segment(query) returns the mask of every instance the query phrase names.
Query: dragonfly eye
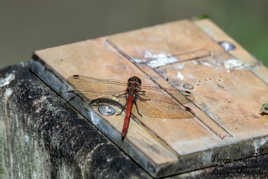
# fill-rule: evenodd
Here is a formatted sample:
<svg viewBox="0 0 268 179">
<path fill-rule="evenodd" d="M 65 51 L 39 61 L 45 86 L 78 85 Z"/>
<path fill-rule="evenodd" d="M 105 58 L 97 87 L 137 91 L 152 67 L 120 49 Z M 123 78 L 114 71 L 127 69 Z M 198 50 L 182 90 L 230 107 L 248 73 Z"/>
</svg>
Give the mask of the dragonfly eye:
<svg viewBox="0 0 268 179">
<path fill-rule="evenodd" d="M 139 85 L 143 84 L 142 83 L 141 79 L 137 77 L 137 80 L 136 80 Z"/>
<path fill-rule="evenodd" d="M 133 82 L 138 84 L 141 85 L 141 83 L 142 83 L 140 78 L 136 76 L 134 76 L 130 78 L 129 77 L 128 82 Z"/>
</svg>

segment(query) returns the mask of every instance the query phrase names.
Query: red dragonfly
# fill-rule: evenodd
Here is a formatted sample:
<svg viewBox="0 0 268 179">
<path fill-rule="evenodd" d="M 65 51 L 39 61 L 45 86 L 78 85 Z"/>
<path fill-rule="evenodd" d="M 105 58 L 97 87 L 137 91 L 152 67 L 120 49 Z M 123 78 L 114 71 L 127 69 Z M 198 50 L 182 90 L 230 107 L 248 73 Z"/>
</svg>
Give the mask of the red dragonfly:
<svg viewBox="0 0 268 179">
<path fill-rule="evenodd" d="M 150 85 L 142 85 L 142 82 L 140 78 L 136 76 L 133 76 L 128 79 L 127 83 L 113 80 L 100 79 L 78 75 L 74 75 L 67 79 L 72 84 L 75 86 L 76 90 L 72 90 L 86 95 L 89 94 L 90 98 L 98 97 L 102 95 L 113 94 L 117 93 L 112 89 L 116 88 L 125 87 L 127 88 L 121 94 L 117 95 L 112 95 L 118 98 L 122 96 L 126 98 L 126 102 L 123 106 L 119 114 L 126 110 L 125 114 L 123 127 L 121 135 L 121 139 L 124 140 L 128 130 L 132 109 L 133 105 L 135 105 L 137 114 L 142 116 L 139 110 L 137 105 L 137 101 L 140 101 L 144 103 L 151 101 L 157 101 L 157 105 L 162 104 L 161 106 L 162 112 L 164 107 L 165 116 L 164 117 L 177 119 L 180 118 L 188 118 L 192 116 L 187 110 L 183 109 L 175 102 L 169 99 L 167 94 L 163 96 L 163 91 L 158 87 Z M 147 111 L 147 116 L 157 117 L 156 116 L 161 117 L 161 113 L 152 114 L 150 115 Z M 191 93 L 188 91 L 183 91 L 184 96 L 189 96 Z M 150 98 L 143 98 L 148 95 L 149 93 L 151 97 L 158 98 L 157 100 Z M 168 89 L 168 91 L 173 90 L 173 91 L 176 89 Z M 155 110 L 159 112 L 159 109 Z M 148 111 L 154 111 L 153 109 Z M 144 104 L 143 108 L 146 107 Z M 152 104 L 155 105 L 155 103 Z"/>
</svg>

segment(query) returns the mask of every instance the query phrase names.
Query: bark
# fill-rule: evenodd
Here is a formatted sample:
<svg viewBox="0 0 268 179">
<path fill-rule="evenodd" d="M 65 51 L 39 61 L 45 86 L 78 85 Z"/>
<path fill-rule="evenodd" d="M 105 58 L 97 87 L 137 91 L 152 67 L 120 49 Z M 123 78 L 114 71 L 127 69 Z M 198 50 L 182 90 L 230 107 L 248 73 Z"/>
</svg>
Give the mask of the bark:
<svg viewBox="0 0 268 179">
<path fill-rule="evenodd" d="M 151 178 L 147 173 L 123 153 L 94 127 L 69 106 L 68 103 L 61 98 L 45 85 L 33 74 L 29 70 L 29 63 L 23 63 L 0 70 L 0 174 L 0 178 L 10 178 L 14 179 L 23 178 L 39 178 L 120 178 Z"/>
</svg>

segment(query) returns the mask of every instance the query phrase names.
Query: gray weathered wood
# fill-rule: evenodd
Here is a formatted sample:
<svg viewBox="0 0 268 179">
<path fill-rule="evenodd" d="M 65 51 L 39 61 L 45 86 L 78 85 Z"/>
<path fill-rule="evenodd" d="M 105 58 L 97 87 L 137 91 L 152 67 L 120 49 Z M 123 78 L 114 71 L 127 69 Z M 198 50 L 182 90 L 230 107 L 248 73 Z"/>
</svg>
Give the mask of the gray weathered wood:
<svg viewBox="0 0 268 179">
<path fill-rule="evenodd" d="M 71 107 L 46 86 L 35 76 L 30 72 L 27 63 L 13 66 L 1 70 L 0 75 L 0 144 L 0 178 L 40 178 L 140 178 L 152 178 L 146 173 L 130 159 L 121 152 L 115 145 L 110 142 L 83 118 L 76 113 Z"/>
</svg>

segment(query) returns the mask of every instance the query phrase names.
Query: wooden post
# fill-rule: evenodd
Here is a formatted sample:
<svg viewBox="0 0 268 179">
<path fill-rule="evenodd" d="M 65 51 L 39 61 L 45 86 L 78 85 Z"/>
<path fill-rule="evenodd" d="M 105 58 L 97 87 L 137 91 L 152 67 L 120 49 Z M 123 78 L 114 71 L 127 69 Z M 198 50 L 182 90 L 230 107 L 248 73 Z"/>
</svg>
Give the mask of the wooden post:
<svg viewBox="0 0 268 179">
<path fill-rule="evenodd" d="M 184 20 L 114 35 L 36 51 L 30 64 L 15 66 L 2 71 L 1 91 L 2 107 L 2 128 L 6 131 L 2 134 L 8 155 L 3 166 L 5 174 L 17 176 L 15 171 L 19 168 L 22 173 L 31 175 L 38 170 L 34 168 L 21 167 L 23 162 L 17 158 L 18 165 L 11 161 L 16 155 L 13 150 L 14 141 L 13 136 L 19 141 L 24 141 L 20 145 L 18 155 L 27 152 L 21 147 L 31 142 L 29 153 L 24 155 L 27 160 L 36 162 L 41 161 L 40 168 L 48 167 L 50 172 L 45 171 L 39 172 L 40 176 L 60 177 L 66 174 L 82 178 L 93 177 L 98 178 L 107 177 L 122 178 L 132 176 L 148 178 L 153 177 L 190 177 L 241 176 L 245 174 L 257 176 L 260 169 L 265 172 L 267 141 L 267 115 L 259 114 L 260 106 L 268 100 L 267 69 L 213 23 L 208 20 L 193 21 Z M 142 117 L 133 109 L 129 128 L 126 138 L 122 142 L 120 133 L 123 125 L 124 113 L 120 115 L 104 115 L 99 109 L 100 105 L 88 105 L 93 101 L 100 99 L 109 99 L 102 103 L 108 105 L 118 112 L 124 103 L 125 98 L 115 98 L 114 93 L 125 90 L 127 79 L 134 75 L 141 78 L 147 98 L 152 99 L 145 102 L 137 101 Z M 38 78 L 42 80 L 62 98 L 58 97 L 52 92 L 43 86 Z M 240 169 L 245 166 L 254 172 L 248 174 L 246 170 L 240 174 Z M 234 45 L 232 49 L 225 48 L 224 43 Z M 30 157 L 37 150 L 38 160 Z M 261 163 L 256 168 L 251 169 L 256 161 Z M 70 104 L 78 113 L 65 105 Z M 73 78 L 73 75 L 79 75 L 79 80 Z M 13 135 L 15 129 L 19 131 L 18 135 Z M 10 170 L 4 166 L 11 166 Z M 83 117 L 78 117 L 79 112 Z M 98 130 L 106 136 L 102 136 Z M 124 150 L 124 156 L 120 150 Z"/>
</svg>

